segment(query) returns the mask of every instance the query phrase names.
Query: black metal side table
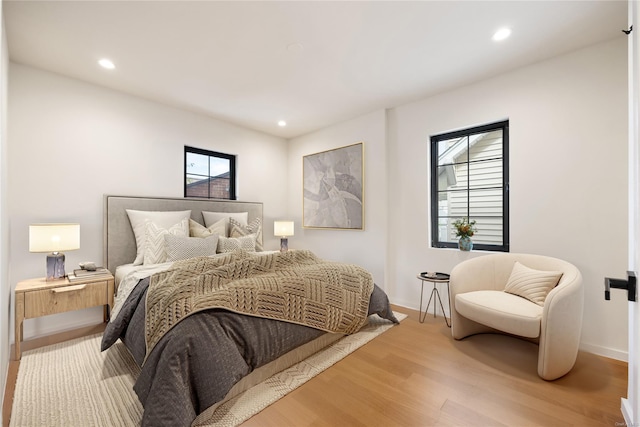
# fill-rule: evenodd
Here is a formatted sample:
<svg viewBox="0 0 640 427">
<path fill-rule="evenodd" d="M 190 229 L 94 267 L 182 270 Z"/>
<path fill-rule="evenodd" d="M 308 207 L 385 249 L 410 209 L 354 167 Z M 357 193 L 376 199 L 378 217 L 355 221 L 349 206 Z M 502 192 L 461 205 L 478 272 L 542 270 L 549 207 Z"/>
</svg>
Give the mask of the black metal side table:
<svg viewBox="0 0 640 427">
<path fill-rule="evenodd" d="M 449 286 L 450 274 L 436 272 L 432 273 L 424 272 L 417 275 L 417 278 L 421 280 L 421 291 L 420 302 L 419 319 L 420 323 L 424 323 L 432 298 L 434 301 L 434 306 L 433 310 L 434 318 L 436 317 L 436 301 L 433 297 L 435 295 L 441 307 L 445 321 L 448 327 L 452 327 L 445 314 L 443 305 L 437 285 L 439 283 L 447 283 L 447 297 L 449 304 L 449 310 L 451 310 Z M 429 300 L 425 308 L 424 314 L 422 314 L 422 306 L 424 286 L 424 281 L 431 282 L 433 286 Z"/>
</svg>

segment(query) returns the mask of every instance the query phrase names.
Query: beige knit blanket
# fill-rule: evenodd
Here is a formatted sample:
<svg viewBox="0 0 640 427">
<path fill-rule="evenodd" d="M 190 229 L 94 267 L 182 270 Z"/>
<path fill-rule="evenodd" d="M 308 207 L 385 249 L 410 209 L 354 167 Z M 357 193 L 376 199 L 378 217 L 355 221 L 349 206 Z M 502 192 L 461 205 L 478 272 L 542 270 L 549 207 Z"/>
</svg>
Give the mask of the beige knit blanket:
<svg viewBox="0 0 640 427">
<path fill-rule="evenodd" d="M 370 296 L 374 286 L 371 274 L 359 266 L 322 260 L 307 250 L 294 250 L 282 253 L 256 254 L 240 250 L 220 257 L 201 257 L 175 262 L 170 269 L 151 276 L 146 302 L 145 336 L 148 355 L 165 333 L 189 315 L 211 308 L 221 308 L 243 314 L 291 322 L 330 332 L 349 334 L 357 332 L 366 321 Z"/>
</svg>

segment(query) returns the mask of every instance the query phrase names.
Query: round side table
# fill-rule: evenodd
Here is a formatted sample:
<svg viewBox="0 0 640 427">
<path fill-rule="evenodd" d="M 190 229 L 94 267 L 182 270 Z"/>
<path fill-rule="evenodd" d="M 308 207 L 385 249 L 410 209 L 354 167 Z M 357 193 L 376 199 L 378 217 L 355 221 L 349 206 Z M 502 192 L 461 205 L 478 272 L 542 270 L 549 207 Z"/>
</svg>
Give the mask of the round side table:
<svg viewBox="0 0 640 427">
<path fill-rule="evenodd" d="M 449 287 L 449 281 L 450 277 L 449 274 L 443 273 L 436 273 L 429 276 L 426 271 L 417 275 L 417 277 L 421 282 L 421 294 L 420 298 L 419 321 L 420 323 L 424 323 L 432 298 L 434 302 L 433 314 L 435 319 L 436 316 L 436 301 L 433 297 L 435 295 L 441 307 L 445 321 L 448 327 L 452 327 L 445 314 L 443 305 L 437 285 L 439 283 L 447 283 L 447 294 L 449 305 L 449 310 L 451 310 Z M 424 286 L 425 281 L 433 284 L 430 297 L 426 306 L 424 314 L 422 314 L 422 306 Z"/>
</svg>

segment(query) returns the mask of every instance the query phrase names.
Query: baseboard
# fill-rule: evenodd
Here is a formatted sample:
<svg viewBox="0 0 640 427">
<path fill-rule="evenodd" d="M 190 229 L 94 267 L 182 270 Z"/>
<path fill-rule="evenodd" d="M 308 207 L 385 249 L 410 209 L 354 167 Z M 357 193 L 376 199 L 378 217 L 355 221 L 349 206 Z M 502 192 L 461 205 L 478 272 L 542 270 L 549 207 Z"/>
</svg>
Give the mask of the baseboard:
<svg viewBox="0 0 640 427">
<path fill-rule="evenodd" d="M 623 351 L 605 347 L 586 343 L 580 343 L 579 349 L 586 352 L 613 359 L 625 362 L 628 362 L 628 352 Z"/>
<path fill-rule="evenodd" d="M 22 340 L 21 347 L 22 352 L 41 347 L 77 338 L 95 333 L 99 333 L 103 332 L 106 326 L 106 323 L 94 323 L 87 324 L 78 324 L 73 327 L 62 330 L 57 330 L 49 334 L 31 337 L 26 340 Z M 10 346 L 10 359 L 11 361 L 15 360 L 15 341 Z"/>
<path fill-rule="evenodd" d="M 626 426 L 633 426 L 637 425 L 634 422 L 632 415 L 633 412 L 629 402 L 627 398 L 622 398 L 621 401 L 621 411 L 623 415 L 625 422 Z"/>
<path fill-rule="evenodd" d="M 412 310 L 419 311 L 420 307 L 419 305 L 414 303 L 403 301 L 392 301 L 391 303 L 398 306 L 407 308 Z M 429 313 L 433 316 L 433 309 L 434 303 L 436 306 L 436 312 L 437 316 L 442 316 L 443 314 L 438 302 L 432 300 L 429 306 Z M 445 311 L 446 318 L 450 318 L 447 296 L 442 296 L 442 301 Z M 426 304 L 430 298 L 428 293 L 423 299 L 422 310 L 423 314 L 426 308 Z"/>
<path fill-rule="evenodd" d="M 65 312 L 43 317 L 29 319 L 25 319 L 23 323 L 23 341 L 33 340 L 94 325 L 102 322 L 103 316 L 103 306 L 97 306 L 80 310 Z M 10 341 L 15 345 L 15 334 L 11 333 Z"/>
</svg>

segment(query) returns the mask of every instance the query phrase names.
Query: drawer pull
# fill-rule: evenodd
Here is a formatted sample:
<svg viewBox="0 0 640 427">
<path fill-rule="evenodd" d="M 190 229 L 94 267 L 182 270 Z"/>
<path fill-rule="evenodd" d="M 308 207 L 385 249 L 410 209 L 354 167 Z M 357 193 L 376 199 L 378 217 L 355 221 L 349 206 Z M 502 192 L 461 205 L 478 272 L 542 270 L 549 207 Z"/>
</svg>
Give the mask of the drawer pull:
<svg viewBox="0 0 640 427">
<path fill-rule="evenodd" d="M 59 288 L 56 288 L 52 289 L 53 294 L 54 293 L 61 293 L 77 291 L 86 288 L 87 284 L 82 284 L 78 285 Z"/>
</svg>

